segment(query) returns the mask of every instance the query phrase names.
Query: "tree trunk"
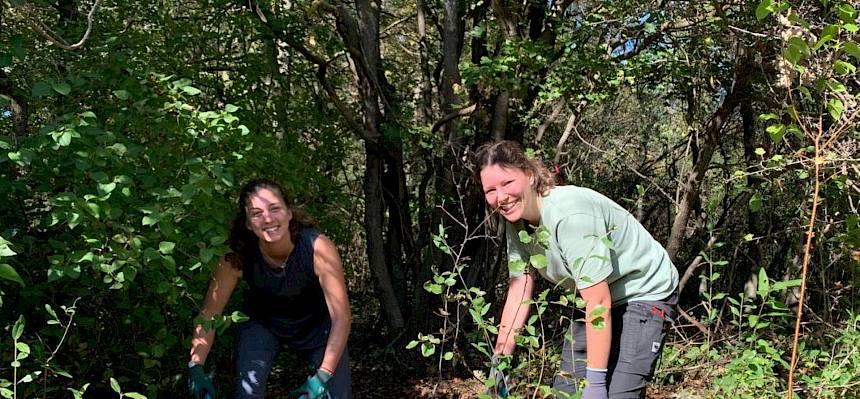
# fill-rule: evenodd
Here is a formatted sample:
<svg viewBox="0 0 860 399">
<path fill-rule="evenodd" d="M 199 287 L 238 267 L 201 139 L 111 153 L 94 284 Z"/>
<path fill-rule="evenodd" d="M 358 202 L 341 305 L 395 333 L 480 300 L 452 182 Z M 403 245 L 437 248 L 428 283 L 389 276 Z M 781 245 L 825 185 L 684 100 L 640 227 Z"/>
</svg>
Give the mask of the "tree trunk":
<svg viewBox="0 0 860 399">
<path fill-rule="evenodd" d="M 462 50 L 463 36 L 463 23 L 461 13 L 461 4 L 459 0 L 444 0 L 444 16 L 442 36 L 442 63 L 443 67 L 442 80 L 440 87 L 442 114 L 450 114 L 461 101 L 455 90 L 461 83 L 459 68 L 460 55 Z M 446 142 L 456 149 L 461 145 L 461 134 L 454 121 L 445 124 L 443 130 L 447 135 Z"/>
<path fill-rule="evenodd" d="M 676 262 L 681 247 L 686 235 L 688 222 L 694 205 L 699 199 L 699 189 L 708 167 L 720 141 L 723 126 L 729 119 L 742 97 L 746 96 L 749 88 L 750 80 L 750 66 L 745 60 L 735 66 L 735 73 L 734 84 L 731 91 L 725 97 L 721 105 L 712 116 L 706 128 L 696 156 L 693 168 L 686 177 L 680 189 L 681 193 L 677 212 L 673 221 L 669 239 L 666 248 L 671 260 Z"/>
<path fill-rule="evenodd" d="M 391 332 L 401 332 L 405 324 L 402 304 L 398 297 L 398 292 L 392 278 L 393 272 L 402 276 L 400 265 L 402 258 L 399 231 L 399 220 L 385 222 L 385 217 L 401 219 L 400 209 L 408 209 L 408 203 L 401 203 L 405 189 L 405 179 L 389 178 L 393 174 L 398 177 L 403 175 L 402 155 L 399 146 L 389 144 L 382 133 L 388 114 L 382 110 L 391 102 L 386 95 L 387 83 L 380 65 L 379 26 L 378 13 L 368 0 L 357 0 L 355 4 L 356 18 L 343 4 L 337 8 L 337 29 L 347 45 L 348 54 L 355 61 L 364 131 L 359 133 L 365 141 L 366 168 L 364 185 L 365 203 L 365 227 L 367 235 L 367 254 L 377 293 Z M 394 198 L 389 194 L 387 199 L 383 192 L 391 189 L 393 183 Z M 388 232 L 384 230 L 383 226 L 389 226 Z"/>
</svg>

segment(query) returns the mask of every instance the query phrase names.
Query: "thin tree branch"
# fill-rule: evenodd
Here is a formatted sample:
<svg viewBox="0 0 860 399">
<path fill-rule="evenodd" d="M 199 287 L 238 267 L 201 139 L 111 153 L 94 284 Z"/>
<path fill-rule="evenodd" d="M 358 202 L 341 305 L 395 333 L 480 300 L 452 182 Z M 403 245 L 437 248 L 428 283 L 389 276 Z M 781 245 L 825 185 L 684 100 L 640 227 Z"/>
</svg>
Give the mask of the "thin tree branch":
<svg viewBox="0 0 860 399">
<path fill-rule="evenodd" d="M 438 121 L 434 123 L 431 129 L 431 133 L 434 133 L 440 129 L 443 125 L 452 120 L 473 113 L 477 108 L 478 103 L 473 103 L 473 104 L 452 112 L 446 115 Z"/>
<path fill-rule="evenodd" d="M 83 46 L 88 39 L 92 31 L 94 15 L 99 5 L 102 0 L 96 0 L 88 14 L 87 19 L 87 28 L 82 38 L 76 43 L 71 45 L 54 32 L 38 19 L 38 17 L 33 15 L 32 10 L 31 11 L 32 23 L 31 28 L 38 32 L 50 42 L 57 46 L 66 50 L 75 50 Z M 27 7 L 32 7 L 31 5 L 27 5 Z"/>
<path fill-rule="evenodd" d="M 637 170 L 631 165 L 627 164 L 627 168 L 635 174 L 652 185 L 671 202 L 675 205 L 678 205 L 678 201 L 663 190 L 661 186 Z M 607 151 L 597 147 L 583 138 L 574 124 L 572 128 L 575 133 L 580 140 L 590 148 L 603 154 L 607 153 Z"/>
</svg>

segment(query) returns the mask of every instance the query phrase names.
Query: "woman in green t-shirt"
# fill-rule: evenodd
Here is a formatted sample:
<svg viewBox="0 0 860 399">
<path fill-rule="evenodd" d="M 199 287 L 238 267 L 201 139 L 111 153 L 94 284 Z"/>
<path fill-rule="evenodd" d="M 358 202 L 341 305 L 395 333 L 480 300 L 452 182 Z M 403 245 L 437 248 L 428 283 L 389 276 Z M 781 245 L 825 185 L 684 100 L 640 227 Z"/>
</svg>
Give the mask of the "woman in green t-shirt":
<svg viewBox="0 0 860 399">
<path fill-rule="evenodd" d="M 527 320 L 530 306 L 524 302 L 532 298 L 535 272 L 553 283 L 578 291 L 586 303 L 585 313 L 573 314 L 569 336 L 565 339 L 560 374 L 555 378 L 553 389 L 560 393 L 574 393 L 579 378 L 587 381 L 582 398 L 587 399 L 626 398 L 644 398 L 645 388 L 662 348 L 667 326 L 672 319 L 677 296 L 678 275 L 665 250 L 630 213 L 608 198 L 590 189 L 573 186 L 555 186 L 554 177 L 539 161 L 527 157 L 518 143 L 510 141 L 487 143 L 478 149 L 476 159 L 480 181 L 487 203 L 505 219 L 510 275 L 509 287 L 500 322 L 494 357 L 511 355 L 515 347 L 514 336 Z M 548 231 L 547 240 L 539 244 L 537 239 L 525 244 L 519 238 L 521 232 Z M 538 268 L 524 267 L 534 255 L 545 255 L 546 266 Z M 498 392 L 503 397 L 507 395 L 506 379 L 494 369 L 490 373 L 500 383 Z"/>
</svg>

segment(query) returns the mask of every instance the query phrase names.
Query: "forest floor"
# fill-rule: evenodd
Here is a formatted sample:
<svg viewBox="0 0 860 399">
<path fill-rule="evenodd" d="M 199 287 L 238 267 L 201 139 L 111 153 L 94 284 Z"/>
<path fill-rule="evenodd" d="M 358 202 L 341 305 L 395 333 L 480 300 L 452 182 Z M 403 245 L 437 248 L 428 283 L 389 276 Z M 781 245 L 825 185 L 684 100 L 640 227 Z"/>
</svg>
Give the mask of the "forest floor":
<svg viewBox="0 0 860 399">
<path fill-rule="evenodd" d="M 470 374 L 469 368 L 481 369 L 480 360 L 474 360 L 475 365 L 453 367 L 449 362 L 443 366 L 441 376 L 437 362 L 440 357 L 423 358 L 417 349 L 404 352 L 404 347 L 408 341 L 394 343 L 386 342 L 389 335 L 385 333 L 379 313 L 373 306 L 374 302 L 369 297 L 359 306 L 366 311 L 355 313 L 349 344 L 350 366 L 352 374 L 353 392 L 355 399 L 397 399 L 401 398 L 416 399 L 456 399 L 477 398 L 484 390 L 482 382 Z M 712 397 L 709 393 L 707 367 L 699 367 L 692 370 L 672 370 L 672 376 L 662 380 L 673 380 L 672 385 L 652 384 L 648 386 L 646 397 L 650 399 L 702 399 Z M 279 356 L 269 381 L 268 398 L 287 398 L 291 390 L 299 386 L 312 371 L 306 365 L 305 360 L 287 350 L 283 350 Z M 542 398 L 538 394 L 528 398 Z"/>
<path fill-rule="evenodd" d="M 476 398 L 484 390 L 481 381 L 464 371 L 459 375 L 453 375 L 449 364 L 441 377 L 437 368 L 426 359 L 421 358 L 416 349 L 415 356 L 405 356 L 399 351 L 357 340 L 350 347 L 351 366 L 354 397 L 358 399 L 373 398 L 457 399 Z M 286 398 L 291 390 L 298 386 L 311 371 L 300 364 L 304 361 L 294 356 L 281 356 L 269 382 L 269 398 Z M 650 399 L 696 399 L 708 397 L 707 379 L 694 372 L 678 376 L 681 380 L 672 385 L 659 385 L 653 384 L 648 387 L 646 397 Z M 537 399 L 543 396 L 532 396 Z"/>
</svg>

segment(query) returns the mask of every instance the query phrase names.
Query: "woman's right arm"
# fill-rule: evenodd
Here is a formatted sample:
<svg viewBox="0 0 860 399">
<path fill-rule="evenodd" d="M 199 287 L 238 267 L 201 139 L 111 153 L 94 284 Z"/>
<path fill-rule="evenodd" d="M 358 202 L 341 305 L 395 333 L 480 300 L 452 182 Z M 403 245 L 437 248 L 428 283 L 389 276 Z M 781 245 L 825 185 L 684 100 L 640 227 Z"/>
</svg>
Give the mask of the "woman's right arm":
<svg viewBox="0 0 860 399">
<path fill-rule="evenodd" d="M 534 276 L 530 273 L 526 272 L 525 274 L 510 279 L 508 291 L 499 326 L 499 332 L 494 350 L 494 354 L 508 355 L 512 354 L 516 346 L 515 339 L 517 331 L 523 327 L 530 311 L 530 304 L 524 303 L 528 300 L 531 300 L 534 287 Z"/>
<path fill-rule="evenodd" d="M 222 313 L 232 293 L 242 276 L 242 271 L 224 258 L 222 258 L 214 271 L 200 314 L 201 317 L 206 320 L 211 320 L 214 315 Z M 214 329 L 205 330 L 201 325 L 196 325 L 194 331 L 192 341 L 192 346 L 190 352 L 191 361 L 201 365 L 205 363 L 214 341 L 215 333 Z"/>
</svg>

